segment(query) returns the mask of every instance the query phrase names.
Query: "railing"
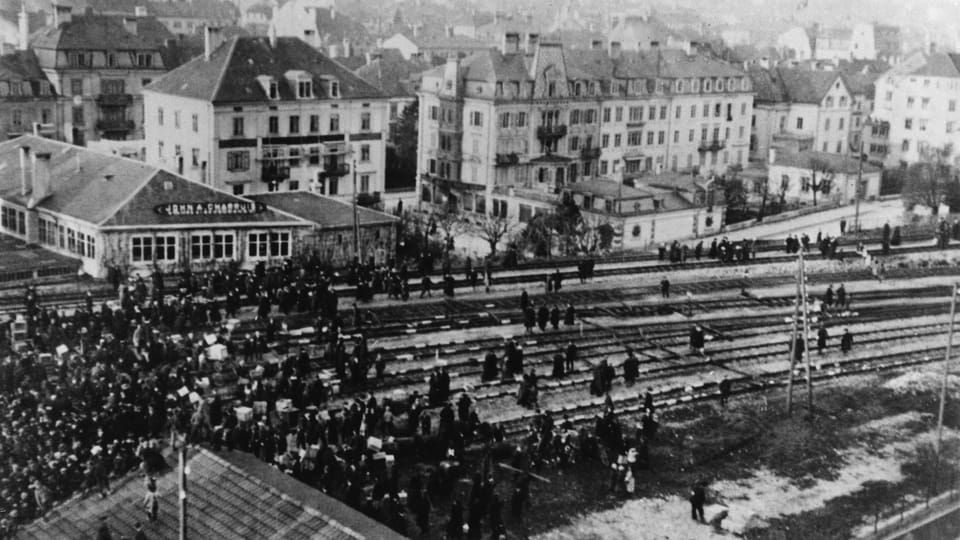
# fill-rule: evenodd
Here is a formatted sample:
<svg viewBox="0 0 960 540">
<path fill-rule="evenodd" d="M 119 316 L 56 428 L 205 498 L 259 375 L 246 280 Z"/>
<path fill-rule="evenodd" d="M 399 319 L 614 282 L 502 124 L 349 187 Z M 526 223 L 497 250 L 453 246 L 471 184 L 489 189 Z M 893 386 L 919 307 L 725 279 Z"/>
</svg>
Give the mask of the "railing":
<svg viewBox="0 0 960 540">
<path fill-rule="evenodd" d="M 594 160 L 599 158 L 601 154 L 601 148 L 597 147 L 590 147 L 581 149 L 580 153 L 581 159 L 585 161 L 589 161 Z"/>
<path fill-rule="evenodd" d="M 96 128 L 101 131 L 130 131 L 134 129 L 134 122 L 131 120 L 99 119 L 96 124 Z"/>
<path fill-rule="evenodd" d="M 130 94 L 101 94 L 96 97 L 96 103 L 102 106 L 127 106 L 133 103 L 133 96 Z"/>
<path fill-rule="evenodd" d="M 711 141 L 705 141 L 701 142 L 698 148 L 699 152 L 716 152 L 725 148 L 725 141 L 717 140 L 713 140 Z"/>
<path fill-rule="evenodd" d="M 557 124 L 555 125 L 542 125 L 537 128 L 537 138 L 542 142 L 549 144 L 564 137 L 567 133 L 567 125 Z"/>
<path fill-rule="evenodd" d="M 329 164 L 325 164 L 323 172 L 320 174 L 324 177 L 342 177 L 348 175 L 350 172 L 350 166 L 346 163 L 333 163 Z"/>
<path fill-rule="evenodd" d="M 507 153 L 505 154 L 496 154 L 495 161 L 496 166 L 506 166 L 515 165 L 519 163 L 519 157 L 517 153 Z"/>
<path fill-rule="evenodd" d="M 287 180 L 290 176 L 290 167 L 286 165 L 282 165 L 278 163 L 264 163 L 262 167 L 261 176 L 261 180 L 265 182 L 273 182 Z"/>
</svg>

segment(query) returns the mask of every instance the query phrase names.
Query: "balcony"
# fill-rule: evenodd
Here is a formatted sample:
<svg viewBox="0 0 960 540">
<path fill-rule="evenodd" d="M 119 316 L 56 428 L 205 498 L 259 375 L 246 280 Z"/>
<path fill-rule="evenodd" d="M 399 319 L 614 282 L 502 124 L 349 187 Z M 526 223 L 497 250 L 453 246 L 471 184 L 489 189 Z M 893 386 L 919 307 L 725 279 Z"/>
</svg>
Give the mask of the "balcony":
<svg viewBox="0 0 960 540">
<path fill-rule="evenodd" d="M 716 152 L 725 148 L 725 141 L 715 140 L 710 141 L 702 141 L 698 147 L 698 152 Z"/>
<path fill-rule="evenodd" d="M 290 176 L 290 167 L 284 164 L 286 162 L 265 162 L 262 167 L 261 178 L 262 182 L 277 182 L 287 180 Z"/>
<path fill-rule="evenodd" d="M 597 147 L 588 147 L 580 149 L 580 159 L 584 161 L 592 161 L 600 158 L 601 152 L 601 148 Z"/>
<path fill-rule="evenodd" d="M 132 120 L 118 119 L 111 119 L 105 118 L 97 121 L 96 125 L 96 129 L 100 131 L 132 131 L 134 128 L 134 123 Z"/>
<path fill-rule="evenodd" d="M 539 126 L 537 129 L 537 138 L 545 145 L 550 145 L 567 135 L 567 126 L 562 124 L 554 125 L 548 125 Z"/>
<path fill-rule="evenodd" d="M 515 165 L 519 163 L 519 157 L 517 153 L 507 153 L 503 154 L 496 154 L 495 161 L 495 165 L 498 167 L 503 167 Z"/>
<path fill-rule="evenodd" d="M 326 178 L 331 177 L 343 177 L 350 174 L 350 166 L 346 163 L 341 163 L 333 162 L 324 164 L 324 170 L 320 173 L 322 177 Z"/>
<path fill-rule="evenodd" d="M 101 106 L 128 106 L 132 104 L 133 100 L 133 96 L 130 94 L 101 94 L 96 97 L 97 104 Z"/>
</svg>

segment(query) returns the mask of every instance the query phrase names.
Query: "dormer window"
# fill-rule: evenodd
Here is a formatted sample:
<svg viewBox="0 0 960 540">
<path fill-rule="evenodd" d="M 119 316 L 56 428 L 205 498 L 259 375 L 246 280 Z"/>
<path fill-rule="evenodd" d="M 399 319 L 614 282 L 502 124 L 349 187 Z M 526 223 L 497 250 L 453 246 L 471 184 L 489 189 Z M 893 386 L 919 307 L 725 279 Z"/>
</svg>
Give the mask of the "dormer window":
<svg viewBox="0 0 960 540">
<path fill-rule="evenodd" d="M 313 84 L 312 80 L 302 80 L 298 82 L 298 98 L 303 99 L 313 98 Z"/>
<path fill-rule="evenodd" d="M 280 98 L 279 93 L 279 86 L 277 80 L 271 76 L 265 75 L 259 75 L 257 79 L 269 100 L 277 100 Z"/>
<path fill-rule="evenodd" d="M 302 70 L 290 70 L 285 73 L 285 77 L 296 90 L 296 95 L 297 99 L 310 99 L 315 97 L 313 87 L 313 79 L 310 73 Z"/>
</svg>

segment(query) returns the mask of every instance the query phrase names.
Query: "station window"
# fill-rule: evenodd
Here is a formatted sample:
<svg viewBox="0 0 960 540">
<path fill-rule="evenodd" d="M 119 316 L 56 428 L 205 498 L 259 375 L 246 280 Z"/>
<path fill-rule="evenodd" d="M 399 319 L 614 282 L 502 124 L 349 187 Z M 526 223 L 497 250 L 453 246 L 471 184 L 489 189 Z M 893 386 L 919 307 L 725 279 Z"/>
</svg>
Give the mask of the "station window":
<svg viewBox="0 0 960 540">
<path fill-rule="evenodd" d="M 290 254 L 290 232 L 253 232 L 248 235 L 248 257 L 253 258 L 278 257 L 288 257 Z"/>
<path fill-rule="evenodd" d="M 172 235 L 159 235 L 155 237 L 145 236 L 135 236 L 131 238 L 131 254 L 133 262 L 170 261 L 175 261 L 177 246 L 176 237 Z"/>
</svg>

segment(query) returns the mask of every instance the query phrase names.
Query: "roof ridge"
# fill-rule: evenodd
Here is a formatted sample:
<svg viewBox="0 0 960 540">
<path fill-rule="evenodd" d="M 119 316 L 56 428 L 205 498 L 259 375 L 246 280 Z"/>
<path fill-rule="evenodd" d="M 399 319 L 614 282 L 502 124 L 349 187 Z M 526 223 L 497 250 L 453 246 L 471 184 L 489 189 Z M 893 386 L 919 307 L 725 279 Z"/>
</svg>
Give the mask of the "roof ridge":
<svg viewBox="0 0 960 540">
<path fill-rule="evenodd" d="M 153 169 L 152 174 L 145 175 L 139 186 L 130 193 L 121 201 L 112 208 L 104 219 L 97 223 L 98 226 L 103 226 L 116 215 L 119 210 L 123 208 L 128 204 L 157 176 L 160 171 L 159 167 L 151 166 L 147 167 Z"/>
<path fill-rule="evenodd" d="M 238 34 L 229 38 L 229 49 L 219 75 L 213 89 L 212 93 L 209 98 L 209 101 L 214 102 L 219 93 L 227 72 L 227 69 L 232 58 L 235 52 L 236 45 L 239 39 Z M 213 51 L 211 56 L 217 51 Z M 204 61 L 208 61 L 205 58 Z"/>
</svg>

